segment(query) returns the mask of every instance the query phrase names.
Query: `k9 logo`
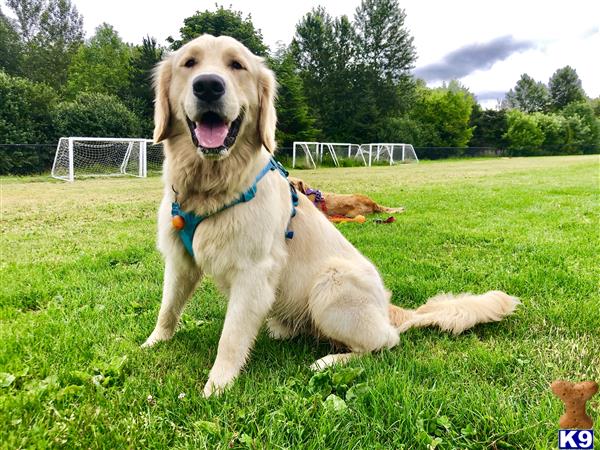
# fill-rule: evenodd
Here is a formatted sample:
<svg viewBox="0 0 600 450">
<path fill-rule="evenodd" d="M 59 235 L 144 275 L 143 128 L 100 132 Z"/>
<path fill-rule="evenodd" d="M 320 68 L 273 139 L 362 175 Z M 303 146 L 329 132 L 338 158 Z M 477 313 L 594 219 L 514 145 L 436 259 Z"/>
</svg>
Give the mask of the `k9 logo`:
<svg viewBox="0 0 600 450">
<path fill-rule="evenodd" d="M 559 430 L 558 438 L 559 444 L 558 446 L 559 450 L 576 450 L 583 449 L 588 450 L 594 448 L 593 442 L 594 440 L 593 430 L 570 430 L 567 429 L 563 430 Z"/>
</svg>

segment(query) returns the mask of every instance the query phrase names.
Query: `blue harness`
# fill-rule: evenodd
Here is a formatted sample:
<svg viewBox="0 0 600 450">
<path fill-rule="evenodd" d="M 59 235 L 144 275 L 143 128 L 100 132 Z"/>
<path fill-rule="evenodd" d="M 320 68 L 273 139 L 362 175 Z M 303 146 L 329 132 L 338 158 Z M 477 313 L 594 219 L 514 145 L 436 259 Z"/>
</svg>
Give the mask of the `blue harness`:
<svg viewBox="0 0 600 450">
<path fill-rule="evenodd" d="M 238 204 L 251 201 L 256 195 L 258 182 L 270 171 L 277 170 L 287 181 L 288 173 L 282 165 L 272 157 L 256 177 L 252 185 L 236 199 L 213 213 L 203 216 L 197 215 L 192 212 L 186 212 L 181 210 L 180 205 L 177 201 L 173 202 L 171 212 L 173 219 L 179 216 L 183 221 L 183 227 L 179 229 L 178 233 L 183 244 L 190 256 L 194 257 L 194 253 L 192 245 L 195 231 L 198 225 L 206 219 Z M 291 208 L 290 221 L 296 214 L 296 208 L 298 205 L 298 196 L 294 187 L 290 184 L 291 201 L 292 205 Z M 293 239 L 294 232 L 288 229 L 285 234 L 285 239 Z"/>
</svg>

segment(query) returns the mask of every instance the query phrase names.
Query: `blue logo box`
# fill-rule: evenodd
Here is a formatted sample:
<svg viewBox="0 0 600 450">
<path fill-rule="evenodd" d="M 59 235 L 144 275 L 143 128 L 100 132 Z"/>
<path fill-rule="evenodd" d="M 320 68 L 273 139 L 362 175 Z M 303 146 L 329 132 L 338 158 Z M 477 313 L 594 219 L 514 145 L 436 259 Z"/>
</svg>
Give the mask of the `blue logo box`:
<svg viewBox="0 0 600 450">
<path fill-rule="evenodd" d="M 585 430 L 576 430 L 562 429 L 558 431 L 558 446 L 559 450 L 589 450 L 594 448 L 594 434 L 593 429 Z"/>
</svg>

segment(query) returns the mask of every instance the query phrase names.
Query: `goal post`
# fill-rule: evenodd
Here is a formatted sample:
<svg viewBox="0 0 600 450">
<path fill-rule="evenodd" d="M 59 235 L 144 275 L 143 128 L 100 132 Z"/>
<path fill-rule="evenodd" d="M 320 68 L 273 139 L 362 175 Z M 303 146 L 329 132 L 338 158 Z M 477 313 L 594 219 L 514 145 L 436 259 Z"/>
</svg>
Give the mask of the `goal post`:
<svg viewBox="0 0 600 450">
<path fill-rule="evenodd" d="M 150 139 L 136 138 L 70 137 L 61 137 L 58 143 L 52 168 L 51 176 L 58 179 L 73 182 L 76 177 L 89 176 L 121 176 L 126 175 L 138 177 L 146 177 L 148 173 L 148 160 L 150 152 L 152 170 L 159 170 L 162 165 L 162 145 L 154 145 Z"/>
<path fill-rule="evenodd" d="M 298 161 L 301 156 L 300 151 L 304 152 L 305 160 L 305 166 L 315 169 L 318 166 L 328 162 L 339 168 L 341 159 L 353 159 L 362 160 L 363 164 L 367 165 L 365 158 L 360 145 L 351 143 L 325 142 L 307 142 L 295 141 L 293 145 L 292 164 L 292 168 L 295 168 Z"/>
<path fill-rule="evenodd" d="M 362 153 L 368 155 L 368 166 L 372 166 L 374 164 L 389 163 L 391 165 L 398 163 L 416 163 L 419 161 L 413 146 L 411 144 L 399 143 L 372 143 L 368 144 L 362 144 L 360 147 Z"/>
<path fill-rule="evenodd" d="M 360 144 L 329 142 L 305 142 L 297 141 L 293 143 L 292 168 L 295 168 L 304 153 L 304 166 L 307 168 L 317 169 L 317 165 L 322 165 L 329 162 L 334 166 L 338 167 L 342 164 L 342 160 L 353 160 L 358 161 L 364 165 L 369 167 L 375 164 L 389 163 L 391 165 L 398 163 L 416 163 L 418 160 L 414 147 L 410 144 L 402 143 L 380 143 Z"/>
</svg>

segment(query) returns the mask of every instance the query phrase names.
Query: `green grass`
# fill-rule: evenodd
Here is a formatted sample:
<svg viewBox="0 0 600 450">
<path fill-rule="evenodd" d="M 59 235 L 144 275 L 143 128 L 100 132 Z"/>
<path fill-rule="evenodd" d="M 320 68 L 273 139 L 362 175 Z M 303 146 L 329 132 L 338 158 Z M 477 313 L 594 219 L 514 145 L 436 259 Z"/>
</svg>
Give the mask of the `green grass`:
<svg viewBox="0 0 600 450">
<path fill-rule="evenodd" d="M 50 447 L 117 448 L 434 448 L 555 448 L 562 405 L 547 388 L 555 378 L 600 380 L 600 341 L 598 156 L 431 162 L 393 167 L 327 169 L 296 172 L 312 186 L 341 193 L 362 192 L 387 205 L 407 207 L 394 224 L 342 224 L 339 229 L 377 265 L 397 304 L 414 307 L 439 291 L 484 291 L 498 288 L 522 298 L 523 306 L 504 322 L 480 326 L 456 338 L 433 329 L 408 331 L 395 349 L 355 360 L 348 367 L 314 377 L 307 365 L 330 351 L 329 345 L 307 337 L 285 342 L 271 341 L 262 330 L 249 363 L 235 385 L 220 398 L 203 399 L 200 392 L 215 355 L 227 303 L 207 279 L 194 297 L 173 340 L 146 351 L 138 348 L 153 328 L 161 296 L 162 261 L 155 247 L 156 208 L 161 194 L 160 179 L 88 179 L 71 184 L 27 178 L 2 178 L 2 219 L 0 305 L 0 391 L 0 446 L 6 448 Z M 600 401 L 589 408 L 598 424 Z"/>
</svg>

